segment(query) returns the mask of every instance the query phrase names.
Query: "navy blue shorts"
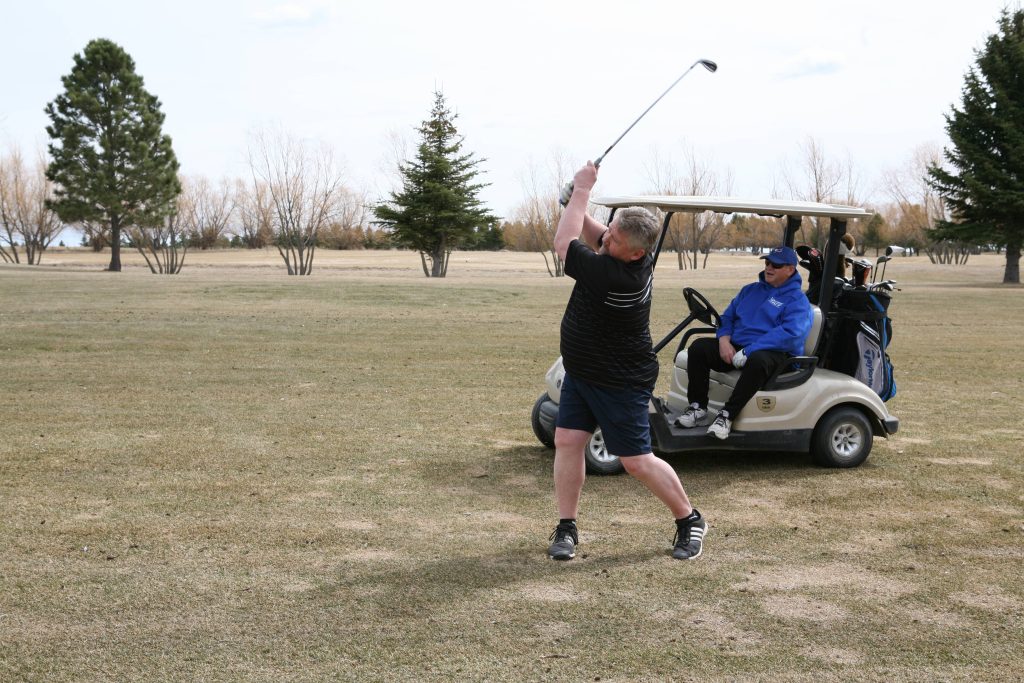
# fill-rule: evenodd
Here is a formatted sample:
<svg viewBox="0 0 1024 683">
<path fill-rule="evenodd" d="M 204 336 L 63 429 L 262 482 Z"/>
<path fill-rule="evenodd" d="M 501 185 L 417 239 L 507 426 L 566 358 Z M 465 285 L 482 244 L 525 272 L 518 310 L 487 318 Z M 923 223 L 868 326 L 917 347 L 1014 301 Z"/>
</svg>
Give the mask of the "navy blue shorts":
<svg viewBox="0 0 1024 683">
<path fill-rule="evenodd" d="M 610 454 L 622 457 L 644 455 L 652 452 L 648 408 L 651 397 L 651 391 L 636 388 L 614 389 L 595 385 L 582 380 L 571 378 L 567 372 L 563 379 L 556 427 L 579 430 L 593 433 L 599 425 Z"/>
</svg>

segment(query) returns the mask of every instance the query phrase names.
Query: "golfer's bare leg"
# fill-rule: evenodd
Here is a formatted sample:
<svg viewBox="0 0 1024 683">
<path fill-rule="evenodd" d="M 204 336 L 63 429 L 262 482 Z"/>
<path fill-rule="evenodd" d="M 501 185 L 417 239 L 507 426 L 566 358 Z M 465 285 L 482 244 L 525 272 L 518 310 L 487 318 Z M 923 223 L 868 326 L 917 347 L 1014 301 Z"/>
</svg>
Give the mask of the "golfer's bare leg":
<svg viewBox="0 0 1024 683">
<path fill-rule="evenodd" d="M 665 461 L 652 454 L 646 454 L 637 456 L 620 458 L 625 470 L 632 476 L 639 480 L 664 503 L 669 507 L 676 520 L 689 516 L 693 509 L 678 476 L 672 467 Z"/>
<path fill-rule="evenodd" d="M 584 449 L 590 438 L 592 433 L 579 430 L 556 428 L 555 435 L 555 450 L 554 475 L 556 500 L 560 519 L 573 519 L 577 517 L 578 506 L 585 477 L 585 466 Z"/>
</svg>

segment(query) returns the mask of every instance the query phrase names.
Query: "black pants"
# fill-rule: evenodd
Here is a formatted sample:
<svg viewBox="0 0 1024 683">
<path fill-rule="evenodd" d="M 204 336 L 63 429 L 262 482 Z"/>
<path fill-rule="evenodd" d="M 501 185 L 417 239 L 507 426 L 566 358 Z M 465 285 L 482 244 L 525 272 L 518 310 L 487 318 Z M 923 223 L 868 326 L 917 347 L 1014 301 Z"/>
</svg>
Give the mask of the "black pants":
<svg viewBox="0 0 1024 683">
<path fill-rule="evenodd" d="M 710 371 L 726 372 L 734 369 L 732 365 L 724 362 L 719 353 L 719 342 L 717 338 L 702 337 L 693 342 L 688 349 L 687 371 L 688 377 L 688 402 L 697 404 L 707 409 L 708 401 Z M 753 352 L 747 359 L 734 390 L 724 407 L 731 419 L 735 419 L 752 396 L 764 386 L 770 376 L 789 358 L 789 354 L 778 351 L 763 350 Z"/>
</svg>

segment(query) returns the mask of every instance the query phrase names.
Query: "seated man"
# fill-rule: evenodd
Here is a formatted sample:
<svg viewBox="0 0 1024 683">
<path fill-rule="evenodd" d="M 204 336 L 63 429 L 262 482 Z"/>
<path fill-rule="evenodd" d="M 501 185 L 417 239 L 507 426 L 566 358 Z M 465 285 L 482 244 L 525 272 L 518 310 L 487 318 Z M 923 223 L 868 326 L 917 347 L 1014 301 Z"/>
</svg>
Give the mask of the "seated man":
<svg viewBox="0 0 1024 683">
<path fill-rule="evenodd" d="M 783 245 L 760 257 L 765 260 L 765 267 L 758 281 L 743 287 L 721 316 L 721 325 L 717 332 L 717 340 L 705 337 L 697 340 L 689 347 L 687 364 L 689 408 L 676 421 L 679 426 L 690 428 L 703 423 L 707 416 L 710 370 L 724 372 L 736 368 L 741 369 L 741 375 L 730 398 L 707 431 L 720 439 L 726 439 L 730 433 L 732 422 L 753 395 L 764 386 L 770 376 L 792 355 L 800 355 L 812 323 L 812 310 L 806 296 L 801 291 L 802 281 L 795 268 L 798 262 L 796 251 Z"/>
</svg>

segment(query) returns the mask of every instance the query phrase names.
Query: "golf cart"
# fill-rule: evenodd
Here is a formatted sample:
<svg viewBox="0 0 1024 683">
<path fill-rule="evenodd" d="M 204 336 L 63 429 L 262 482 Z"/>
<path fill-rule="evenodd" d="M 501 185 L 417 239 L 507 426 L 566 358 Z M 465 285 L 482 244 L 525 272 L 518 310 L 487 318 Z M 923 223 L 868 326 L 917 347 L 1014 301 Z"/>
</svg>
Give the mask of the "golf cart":
<svg viewBox="0 0 1024 683">
<path fill-rule="evenodd" d="M 670 389 L 667 397 L 654 397 L 648 406 L 654 452 L 665 454 L 725 450 L 810 453 L 814 461 L 824 467 L 858 467 L 869 456 L 874 435 L 887 437 L 898 430 L 898 419 L 889 414 L 877 390 L 857 379 L 849 368 L 841 368 L 830 360 L 840 346 L 849 347 L 839 336 L 848 334 L 851 320 L 879 319 L 879 314 L 844 311 L 842 302 L 858 293 L 891 295 L 893 282 L 870 284 L 835 276 L 848 219 L 870 218 L 868 211 L 850 206 L 779 200 L 752 201 L 709 197 L 637 196 L 597 199 L 595 203 L 612 209 L 610 223 L 616 209 L 639 205 L 665 214 L 654 257 L 657 261 L 674 212 L 742 213 L 785 218 L 782 243 L 791 247 L 804 215 L 830 219 L 829 236 L 823 255 L 815 251 L 818 269 L 813 291 L 808 292 L 815 318 L 802 355 L 793 357 L 739 413 L 728 438 L 722 441 L 706 433 L 706 425 L 685 429 L 674 422 L 687 408 L 687 345 L 694 336 L 713 334 L 720 323 L 719 313 L 707 299 L 694 289 L 684 288 L 683 295 L 689 314 L 653 348 L 657 353 L 683 332 L 674 356 Z M 560 357 L 546 374 L 547 389 L 534 404 L 531 420 L 535 434 L 544 445 L 552 448 L 564 369 Z M 590 473 L 613 474 L 623 470 L 618 458 L 608 453 L 599 428 L 585 450 L 587 469 Z M 740 376 L 738 369 L 723 373 L 712 371 L 710 380 L 709 421 L 721 410 Z"/>
</svg>

